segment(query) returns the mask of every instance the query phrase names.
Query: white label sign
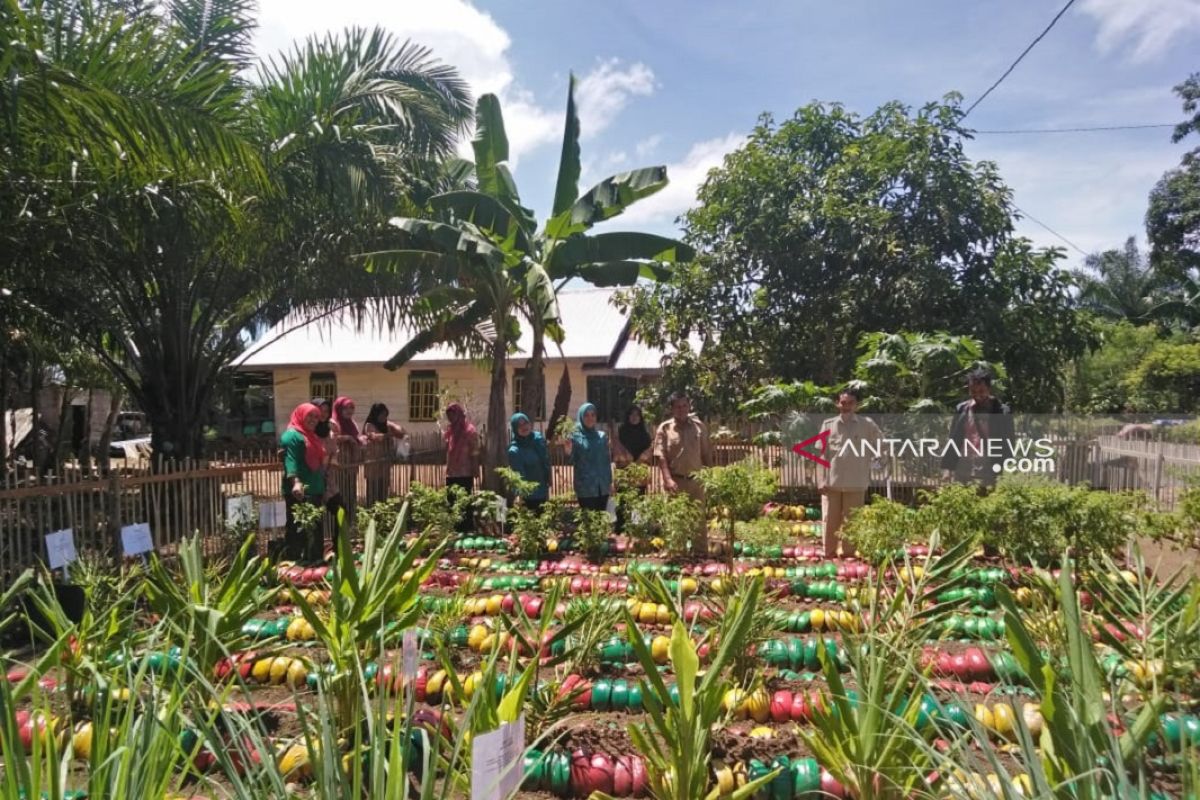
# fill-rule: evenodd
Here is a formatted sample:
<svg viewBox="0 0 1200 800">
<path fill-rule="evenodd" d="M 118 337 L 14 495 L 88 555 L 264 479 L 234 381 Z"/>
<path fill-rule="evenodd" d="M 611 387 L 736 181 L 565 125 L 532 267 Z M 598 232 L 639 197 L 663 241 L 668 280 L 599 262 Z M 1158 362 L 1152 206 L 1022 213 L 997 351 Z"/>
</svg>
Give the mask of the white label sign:
<svg viewBox="0 0 1200 800">
<path fill-rule="evenodd" d="M 73 529 L 65 529 L 45 535 L 45 540 L 49 566 L 51 570 L 61 568 L 65 569 L 67 565 L 78 559 L 73 536 Z"/>
<path fill-rule="evenodd" d="M 286 505 L 283 500 L 263 503 L 259 507 L 259 526 L 263 529 L 272 529 L 286 526 Z"/>
<path fill-rule="evenodd" d="M 498 498 L 498 506 L 496 512 L 496 519 L 499 524 L 506 524 L 508 507 L 506 498 L 500 497 L 502 498 Z"/>
<path fill-rule="evenodd" d="M 606 511 L 614 523 L 617 518 L 617 511 L 615 498 L 610 496 L 606 505 Z"/>
<path fill-rule="evenodd" d="M 226 525 L 232 526 L 248 523 L 253 520 L 253 495 L 243 495 L 226 499 Z"/>
<path fill-rule="evenodd" d="M 514 723 L 502 725 L 499 729 L 476 736 L 472 742 L 471 800 L 506 800 L 518 790 L 522 781 L 523 761 L 525 742 L 525 719 L 523 713 Z"/>
<path fill-rule="evenodd" d="M 402 666 L 404 679 L 408 682 L 415 680 L 417 673 L 420 656 L 420 651 L 415 630 L 411 628 L 404 631 L 402 637 Z"/>
<path fill-rule="evenodd" d="M 148 523 L 138 523 L 133 525 L 123 526 L 121 530 L 121 535 L 124 553 L 126 557 L 141 555 L 154 550 L 150 527 Z"/>
</svg>

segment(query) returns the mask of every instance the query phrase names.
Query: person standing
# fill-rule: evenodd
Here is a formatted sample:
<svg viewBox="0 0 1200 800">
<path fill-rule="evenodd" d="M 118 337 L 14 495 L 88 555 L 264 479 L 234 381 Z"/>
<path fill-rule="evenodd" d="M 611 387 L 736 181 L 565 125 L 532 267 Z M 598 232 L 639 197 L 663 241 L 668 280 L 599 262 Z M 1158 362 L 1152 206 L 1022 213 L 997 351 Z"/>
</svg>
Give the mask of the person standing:
<svg viewBox="0 0 1200 800">
<path fill-rule="evenodd" d="M 992 393 L 992 374 L 986 369 L 976 369 L 969 374 L 967 387 L 970 398 L 958 404 L 950 426 L 948 441 L 941 462 L 944 477 L 963 483 L 976 483 L 983 492 L 994 485 L 1006 459 L 1010 457 L 1012 444 L 1015 434 L 1011 409 Z"/>
<path fill-rule="evenodd" d="M 692 415 L 690 398 L 683 392 L 676 392 L 670 396 L 669 405 L 672 417 L 660 424 L 656 432 L 653 452 L 658 461 L 664 487 L 668 493 L 684 492 L 703 506 L 705 499 L 704 487 L 693 477 L 700 469 L 713 465 L 712 447 L 704 424 L 696 417 Z M 707 527 L 702 526 L 694 535 L 692 542 L 694 555 L 708 555 Z"/>
<path fill-rule="evenodd" d="M 340 491 L 341 503 L 345 513 L 342 523 L 353 526 L 357 508 L 359 467 L 362 460 L 362 448 L 366 438 L 362 434 L 354 418 L 356 407 L 355 402 L 347 396 L 339 396 L 333 403 L 331 426 L 333 438 L 336 443 L 337 455 L 337 476 L 336 483 Z"/>
<path fill-rule="evenodd" d="M 363 435 L 368 439 L 369 457 L 364 468 L 367 487 L 367 503 L 372 504 L 386 500 L 390 493 L 390 483 L 393 448 L 393 440 L 401 441 L 407 438 L 407 433 L 403 427 L 389 420 L 389 409 L 384 403 L 375 403 L 371 407 L 363 426 Z"/>
<path fill-rule="evenodd" d="M 826 445 L 830 467 L 818 473 L 817 486 L 822 498 L 822 516 L 824 523 L 824 549 L 826 558 L 836 558 L 840 544 L 844 558 L 855 556 L 854 545 L 840 538 L 840 531 L 851 510 L 864 506 L 872 462 L 878 456 L 882 433 L 872 419 L 856 414 L 861 397 L 857 389 L 847 388 L 839 393 L 836 399 L 839 415 L 823 421 L 820 433 L 829 433 Z"/>
<path fill-rule="evenodd" d="M 551 473 L 551 465 L 546 441 L 540 432 L 534 431 L 531 420 L 523 413 L 514 413 L 510 419 L 512 439 L 507 451 L 509 466 L 519 474 L 523 480 L 536 483 L 537 487 L 521 502 L 535 513 L 539 512 L 549 497 L 549 488 Z"/>
<path fill-rule="evenodd" d="M 572 460 L 574 477 L 574 488 L 580 507 L 584 509 L 602 511 L 606 509 L 613 482 L 612 467 L 608 436 L 597 427 L 598 416 L 596 406 L 587 401 L 578 409 L 576 429 L 565 443 L 567 453 Z"/>
<path fill-rule="evenodd" d="M 633 404 L 627 411 L 624 420 L 618 428 L 616 440 L 614 442 L 614 459 L 619 470 L 634 463 L 649 464 L 653 456 L 653 439 L 647 427 L 641 407 Z M 618 503 L 615 530 L 619 533 L 623 533 L 627 516 L 626 503 Z M 642 485 L 636 490 L 639 495 L 646 494 L 646 486 Z"/>
<path fill-rule="evenodd" d="M 449 424 L 443 434 L 447 449 L 446 474 L 446 487 L 458 486 L 468 494 L 473 493 L 475 477 L 479 469 L 480 447 L 480 438 L 475 426 L 468 421 L 466 412 L 463 406 L 456 402 L 449 405 L 446 410 L 446 416 Z M 465 532 L 471 528 L 471 514 L 465 513 L 456 528 L 459 532 Z"/>
<path fill-rule="evenodd" d="M 279 440 L 283 452 L 284 472 L 282 490 L 287 512 L 283 553 L 285 558 L 292 560 L 320 560 L 323 548 L 323 531 L 301 531 L 294 515 L 294 506 L 300 502 L 319 506 L 326 501 L 327 493 L 325 477 L 326 450 L 323 442 L 316 433 L 321 414 L 320 408 L 310 403 L 302 403 L 293 411 L 287 428 Z"/>
</svg>

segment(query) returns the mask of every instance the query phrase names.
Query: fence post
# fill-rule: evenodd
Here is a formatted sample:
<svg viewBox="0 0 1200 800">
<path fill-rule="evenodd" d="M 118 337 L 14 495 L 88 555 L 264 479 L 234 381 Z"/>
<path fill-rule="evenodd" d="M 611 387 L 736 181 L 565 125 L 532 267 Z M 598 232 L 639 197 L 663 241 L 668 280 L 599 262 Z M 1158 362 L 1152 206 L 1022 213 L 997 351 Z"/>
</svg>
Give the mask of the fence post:
<svg viewBox="0 0 1200 800">
<path fill-rule="evenodd" d="M 1163 445 L 1160 443 L 1156 462 L 1154 480 L 1154 495 L 1156 507 L 1161 505 L 1161 500 L 1160 496 L 1161 486 L 1165 456 L 1162 450 Z"/>
<path fill-rule="evenodd" d="M 108 529 L 110 548 L 110 554 L 115 558 L 119 558 L 121 553 L 120 533 L 121 529 L 121 496 L 120 475 L 118 470 L 113 469 L 109 471 L 107 495 L 109 509 L 108 518 Z"/>
</svg>

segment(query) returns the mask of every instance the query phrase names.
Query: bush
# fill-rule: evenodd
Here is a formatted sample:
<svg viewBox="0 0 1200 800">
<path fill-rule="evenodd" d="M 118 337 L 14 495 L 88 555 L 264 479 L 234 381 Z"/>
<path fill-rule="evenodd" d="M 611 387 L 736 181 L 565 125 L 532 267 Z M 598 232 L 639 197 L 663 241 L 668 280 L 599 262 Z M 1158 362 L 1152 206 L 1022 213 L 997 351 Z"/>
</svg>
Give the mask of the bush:
<svg viewBox="0 0 1200 800">
<path fill-rule="evenodd" d="M 958 484 L 953 484 L 936 491 L 923 491 L 920 498 L 924 504 L 919 509 L 916 523 L 926 535 L 938 531 L 940 545 L 949 549 L 964 541 L 978 543 L 984 540 L 988 532 L 989 521 L 986 506 L 975 487 Z"/>
<path fill-rule="evenodd" d="M 626 532 L 644 548 L 655 538 L 661 538 L 670 554 L 676 556 L 687 554 L 693 536 L 705 523 L 703 507 L 683 492 L 674 495 L 652 494 L 638 497 L 632 507 L 630 518 L 626 523 Z"/>
<path fill-rule="evenodd" d="M 925 539 L 929 531 L 922 528 L 918 523 L 918 513 L 901 503 L 889 500 L 880 496 L 875 496 L 870 504 L 855 510 L 850 516 L 843 528 L 843 534 L 867 560 L 878 562 L 902 549 L 906 544 L 918 538 Z"/>
<path fill-rule="evenodd" d="M 602 511 L 579 509 L 577 517 L 577 527 L 574 535 L 576 546 L 590 558 L 594 560 L 601 558 L 605 553 L 612 530 L 612 521 L 607 511 Z"/>
</svg>

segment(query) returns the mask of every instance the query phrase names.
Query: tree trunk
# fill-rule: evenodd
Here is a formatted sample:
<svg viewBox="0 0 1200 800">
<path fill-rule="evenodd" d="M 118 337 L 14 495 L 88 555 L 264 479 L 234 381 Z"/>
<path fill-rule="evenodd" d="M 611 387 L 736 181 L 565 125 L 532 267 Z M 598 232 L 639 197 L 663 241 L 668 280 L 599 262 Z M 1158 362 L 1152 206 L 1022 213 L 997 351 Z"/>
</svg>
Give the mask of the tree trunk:
<svg viewBox="0 0 1200 800">
<path fill-rule="evenodd" d="M 496 338 L 492 348 L 491 384 L 487 420 L 487 437 L 484 455 L 484 465 L 483 488 L 500 493 L 504 490 L 503 483 L 496 471 L 497 467 L 504 466 L 504 455 L 507 450 L 508 429 L 505 398 L 507 389 L 506 362 L 508 343 L 504 333 L 505 327 L 499 323 L 496 327 Z"/>
<path fill-rule="evenodd" d="M 90 477 L 92 473 L 91 446 L 92 409 L 94 398 L 94 390 L 90 387 L 87 392 L 87 397 L 83 423 L 83 434 L 81 444 L 75 454 L 82 477 Z"/>
<path fill-rule="evenodd" d="M 67 418 L 71 410 L 70 400 L 72 391 L 69 381 L 64 379 L 63 393 L 59 406 L 59 414 L 58 425 L 54 436 L 52 450 L 47 459 L 57 472 L 62 462 L 61 456 L 64 430 L 67 423 Z"/>
<path fill-rule="evenodd" d="M 544 408 L 545 398 L 544 357 L 544 324 L 539 320 L 535 319 L 533 323 L 533 343 L 532 354 L 525 367 L 522 395 L 520 399 L 521 406 L 535 423 L 539 418 L 536 412 Z"/>
<path fill-rule="evenodd" d="M 40 429 L 41 421 L 38 404 L 38 398 L 41 388 L 41 369 L 36 353 L 32 353 L 30 363 L 30 398 L 31 410 L 32 462 L 36 476 L 42 477 L 42 453 Z"/>
<path fill-rule="evenodd" d="M 123 395 L 119 389 L 113 388 L 110 399 L 110 409 L 105 421 L 98 447 L 98 467 L 102 475 L 108 475 L 111 467 L 110 450 L 113 429 L 120 410 Z"/>
</svg>

